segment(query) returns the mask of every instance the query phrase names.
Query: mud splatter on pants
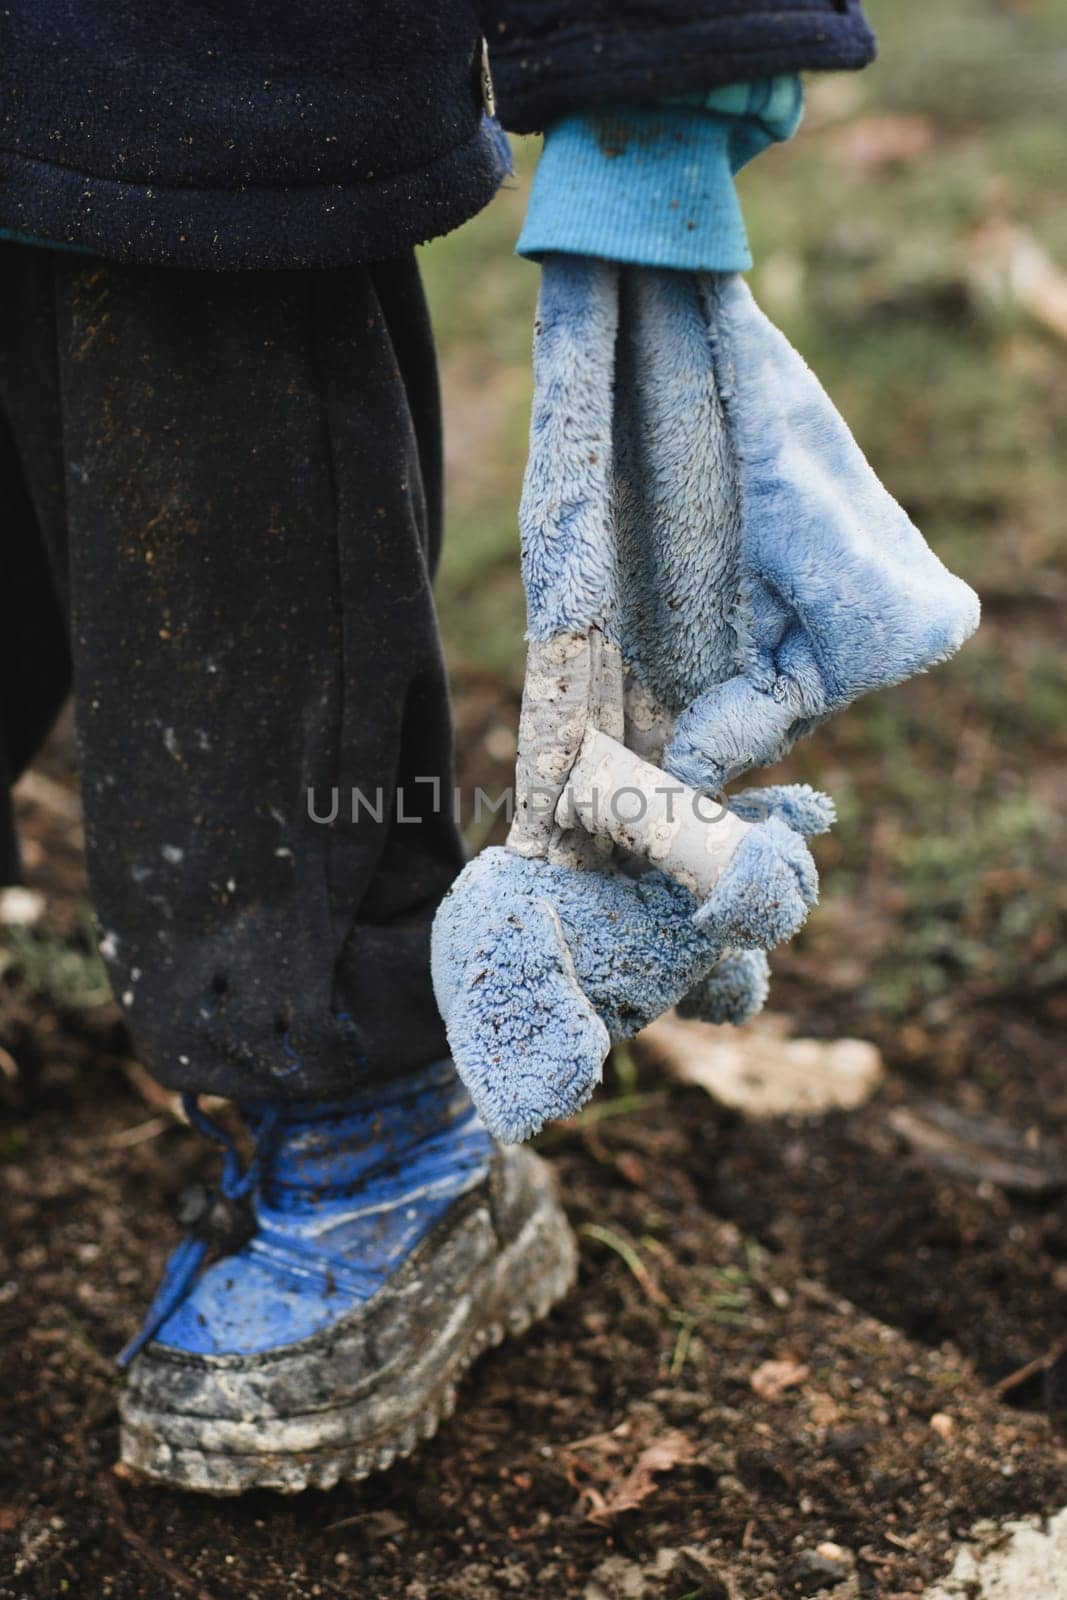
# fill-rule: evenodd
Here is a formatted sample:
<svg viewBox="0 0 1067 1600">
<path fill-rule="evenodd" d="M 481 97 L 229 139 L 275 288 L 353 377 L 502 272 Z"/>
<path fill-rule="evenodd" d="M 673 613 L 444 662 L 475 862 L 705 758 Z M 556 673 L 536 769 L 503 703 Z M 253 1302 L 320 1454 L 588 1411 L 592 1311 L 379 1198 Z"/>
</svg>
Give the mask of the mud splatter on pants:
<svg viewBox="0 0 1067 1600">
<path fill-rule="evenodd" d="M 450 793 L 451 737 L 446 687 L 430 589 L 440 536 L 440 426 L 433 346 L 414 257 L 330 272 L 205 273 L 133 267 L 16 244 L 0 246 L 0 794 L 31 756 L 73 682 L 92 895 L 111 977 L 146 1062 L 167 1085 L 238 1096 L 327 1094 L 404 1074 L 446 1052 L 428 973 L 428 928 L 436 903 L 462 864 L 461 840 L 430 779 Z M 16 857 L 7 827 L 0 845 L 10 878 Z"/>
</svg>

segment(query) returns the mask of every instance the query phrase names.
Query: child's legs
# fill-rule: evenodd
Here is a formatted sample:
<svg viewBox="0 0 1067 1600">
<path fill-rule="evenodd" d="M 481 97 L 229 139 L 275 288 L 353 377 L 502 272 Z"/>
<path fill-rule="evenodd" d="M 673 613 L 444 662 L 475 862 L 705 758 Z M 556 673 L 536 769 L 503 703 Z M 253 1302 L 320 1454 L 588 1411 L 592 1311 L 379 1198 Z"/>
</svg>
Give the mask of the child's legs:
<svg viewBox="0 0 1067 1600">
<path fill-rule="evenodd" d="M 58 414 L 64 464 L 65 528 L 37 509 L 56 559 L 68 569 L 76 709 L 91 886 L 111 975 L 146 1061 L 168 1085 L 242 1096 L 330 1093 L 408 1072 L 446 1051 L 428 972 L 428 921 L 463 858 L 447 809 L 434 810 L 434 777 L 449 794 L 451 754 L 447 696 L 429 585 L 439 519 L 439 448 L 434 355 L 413 259 L 345 271 L 224 274 L 158 271 L 15 247 L 4 252 L 0 282 L 19 315 L 0 314 L 0 360 L 9 380 L 20 362 L 34 383 L 3 382 L 3 402 L 29 481 L 38 471 L 43 413 Z M 370 802 L 352 824 L 352 790 Z M 405 818 L 421 812 L 421 822 L 396 822 L 399 783 Z"/>
</svg>

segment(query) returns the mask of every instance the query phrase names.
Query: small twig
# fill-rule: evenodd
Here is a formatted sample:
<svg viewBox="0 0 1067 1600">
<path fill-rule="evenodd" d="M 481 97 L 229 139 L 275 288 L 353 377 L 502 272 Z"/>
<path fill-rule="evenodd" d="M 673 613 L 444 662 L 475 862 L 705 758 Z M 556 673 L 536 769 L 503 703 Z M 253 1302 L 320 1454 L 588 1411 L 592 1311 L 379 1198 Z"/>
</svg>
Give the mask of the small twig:
<svg viewBox="0 0 1067 1600">
<path fill-rule="evenodd" d="M 660 1090 L 621 1095 L 613 1099 L 600 1100 L 586 1107 L 565 1122 L 552 1125 L 536 1138 L 536 1148 L 541 1149 L 550 1148 L 576 1133 L 580 1133 L 607 1120 L 663 1104 L 669 1099 L 669 1092 Z"/>
<path fill-rule="evenodd" d="M 111 1135 L 102 1140 L 103 1147 L 110 1149 L 124 1149 L 133 1147 L 156 1138 L 169 1127 L 173 1125 L 172 1117 L 168 1114 L 157 1116 Z"/>
<path fill-rule="evenodd" d="M 188 1126 L 188 1121 L 182 1108 L 181 1093 L 166 1089 L 154 1079 L 140 1062 L 130 1057 L 119 1062 L 121 1069 L 132 1089 L 151 1111 L 163 1115 L 184 1126 Z M 226 1098 L 212 1095 L 201 1096 L 200 1107 L 210 1115 L 227 1105 Z"/>
<path fill-rule="evenodd" d="M 992 1394 L 998 1398 L 1002 1398 L 1032 1377 L 1050 1370 L 1067 1351 L 1067 1338 L 1059 1341 L 1042 1355 L 1035 1358 L 1001 1379 L 992 1386 Z"/>
<path fill-rule="evenodd" d="M 175 1121 L 184 1122 L 179 1093 L 166 1089 L 154 1079 L 140 1063 L 133 1059 L 124 1059 L 121 1063 L 121 1069 L 131 1087 L 142 1101 L 154 1112 L 168 1115 Z"/>
<path fill-rule="evenodd" d="M 624 1421 L 615 1428 L 606 1432 L 602 1432 L 563 1442 L 559 1447 L 563 1451 L 571 1451 L 585 1449 L 602 1449 L 607 1446 L 618 1448 L 618 1441 L 629 1437 L 632 1431 L 630 1423 Z"/>
<path fill-rule="evenodd" d="M 570 1126 L 583 1127 L 664 1103 L 669 1097 L 665 1090 L 623 1094 L 613 1099 L 598 1101 L 580 1111 L 570 1121 Z"/>
<path fill-rule="evenodd" d="M 678 1327 L 678 1332 L 667 1375 L 672 1379 L 677 1379 L 683 1371 L 689 1352 L 696 1323 L 695 1319 L 683 1313 L 675 1313 L 674 1319 Z"/>
<path fill-rule="evenodd" d="M 596 1224 L 584 1224 L 580 1230 L 583 1235 L 603 1244 L 620 1256 L 650 1301 L 661 1308 L 668 1310 L 673 1309 L 670 1299 L 654 1279 L 634 1247 L 620 1235 L 609 1228 Z"/>
<path fill-rule="evenodd" d="M 109 1475 L 101 1474 L 98 1481 L 117 1530 L 124 1542 L 142 1558 L 148 1566 L 165 1577 L 172 1587 L 194 1596 L 196 1600 L 215 1600 L 210 1592 L 158 1550 L 143 1536 L 135 1531 L 128 1521 L 122 1499 L 115 1484 Z"/>
</svg>

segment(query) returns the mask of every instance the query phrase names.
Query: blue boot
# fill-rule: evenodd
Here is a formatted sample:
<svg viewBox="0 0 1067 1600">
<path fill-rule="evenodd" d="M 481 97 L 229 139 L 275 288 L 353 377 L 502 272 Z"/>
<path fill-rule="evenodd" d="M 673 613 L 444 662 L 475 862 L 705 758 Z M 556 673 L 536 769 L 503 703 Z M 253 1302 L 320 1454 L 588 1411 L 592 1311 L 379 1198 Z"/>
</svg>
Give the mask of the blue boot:
<svg viewBox="0 0 1067 1600">
<path fill-rule="evenodd" d="M 180 1488 L 224 1494 L 265 1487 L 291 1492 L 364 1477 L 412 1451 L 454 1407 L 456 1382 L 479 1352 L 545 1314 L 574 1280 L 576 1247 L 545 1167 L 530 1151 L 496 1145 L 482 1127 L 449 1062 L 399 1084 L 341 1102 L 260 1104 L 242 1109 L 255 1138 L 255 1158 L 243 1175 L 234 1149 L 227 1147 L 220 1192 L 190 1197 L 192 1232 L 172 1257 L 141 1332 L 120 1357 L 130 1376 L 121 1401 L 123 1462 L 138 1472 Z M 189 1108 L 196 1126 L 226 1143 L 193 1102 Z"/>
</svg>

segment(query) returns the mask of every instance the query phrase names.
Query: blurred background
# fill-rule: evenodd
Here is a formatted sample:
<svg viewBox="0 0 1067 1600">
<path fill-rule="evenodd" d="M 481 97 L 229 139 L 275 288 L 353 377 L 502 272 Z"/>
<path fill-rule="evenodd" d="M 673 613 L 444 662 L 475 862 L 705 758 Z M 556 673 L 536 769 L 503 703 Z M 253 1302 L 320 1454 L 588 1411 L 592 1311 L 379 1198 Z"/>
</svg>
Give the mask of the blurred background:
<svg viewBox="0 0 1067 1600">
<path fill-rule="evenodd" d="M 0 1595 L 218 1596 L 481 1600 L 533 1589 L 553 1600 L 739 1600 L 800 1594 L 884 1600 L 928 1592 L 973 1521 L 1053 1511 L 1064 1499 L 1067 1416 L 1067 667 L 1063 647 L 1067 559 L 1067 0 L 869 0 L 882 58 L 867 72 L 809 81 L 805 127 L 741 176 L 758 301 L 812 365 L 884 480 L 944 559 L 982 594 L 983 628 L 955 661 L 901 688 L 860 702 L 793 753 L 780 773 L 831 791 L 841 822 L 818 846 L 823 900 L 799 940 L 774 957 L 773 1018 L 758 1061 L 781 1064 L 791 1035 L 825 1046 L 850 1038 L 873 1071 L 849 1103 L 750 1116 L 679 1069 L 677 1039 L 616 1051 L 597 1102 L 541 1139 L 582 1239 L 581 1286 L 547 1327 L 479 1364 L 457 1419 L 401 1473 L 290 1503 L 255 1499 L 225 1508 L 153 1493 L 114 1476 L 116 1379 L 111 1364 L 177 1235 L 167 1206 L 213 1162 L 139 1063 L 107 991 L 89 927 L 68 719 L 19 790 L 29 885 L 0 896 L 0 1395 Z M 517 176 L 482 217 L 421 252 L 440 348 L 446 419 L 449 524 L 437 595 L 454 684 L 459 773 L 466 790 L 510 781 L 524 662 L 516 513 L 525 454 L 536 268 L 512 257 L 538 141 L 516 141 Z"/>
</svg>

